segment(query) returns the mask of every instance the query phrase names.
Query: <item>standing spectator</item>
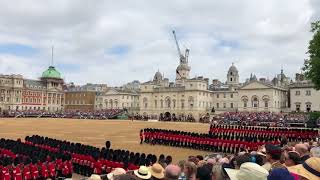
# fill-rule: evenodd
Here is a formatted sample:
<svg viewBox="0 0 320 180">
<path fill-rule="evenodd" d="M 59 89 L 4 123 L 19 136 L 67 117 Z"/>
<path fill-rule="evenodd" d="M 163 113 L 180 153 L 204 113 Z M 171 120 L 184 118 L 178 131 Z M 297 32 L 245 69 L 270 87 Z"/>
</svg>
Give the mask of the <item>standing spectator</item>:
<svg viewBox="0 0 320 180">
<path fill-rule="evenodd" d="M 295 151 L 297 151 L 300 155 L 302 163 L 303 162 L 305 162 L 309 157 L 310 159 L 309 150 L 308 152 L 308 147 L 304 144 L 296 144 L 295 147 Z"/>
<path fill-rule="evenodd" d="M 301 163 L 301 159 L 299 153 L 295 151 L 290 151 L 286 153 L 284 153 L 284 155 L 285 163 L 286 167 L 294 166 L 299 164 Z"/>
<path fill-rule="evenodd" d="M 183 172 L 186 177 L 187 180 L 195 180 L 196 178 L 197 171 L 197 167 L 195 163 L 191 162 L 186 162 L 184 166 Z"/>
<path fill-rule="evenodd" d="M 174 165 L 170 164 L 172 165 L 168 165 L 165 169 L 165 179 L 168 180 L 178 180 L 181 172 L 181 170 L 179 166 Z"/>
</svg>

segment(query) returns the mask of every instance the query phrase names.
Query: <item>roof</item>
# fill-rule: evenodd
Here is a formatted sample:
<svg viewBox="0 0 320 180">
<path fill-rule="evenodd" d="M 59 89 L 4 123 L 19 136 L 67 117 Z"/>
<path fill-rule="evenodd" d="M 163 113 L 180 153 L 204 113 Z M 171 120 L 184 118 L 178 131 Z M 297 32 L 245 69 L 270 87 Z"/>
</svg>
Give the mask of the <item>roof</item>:
<svg viewBox="0 0 320 180">
<path fill-rule="evenodd" d="M 42 78 L 49 78 L 62 79 L 61 76 L 60 72 L 57 71 L 54 66 L 49 66 L 49 68 L 47 70 L 42 73 Z"/>
<path fill-rule="evenodd" d="M 46 86 L 44 83 L 44 82 L 37 80 L 25 79 L 24 82 L 25 87 L 30 88 L 37 88 L 42 87 L 40 88 L 45 88 Z"/>
</svg>

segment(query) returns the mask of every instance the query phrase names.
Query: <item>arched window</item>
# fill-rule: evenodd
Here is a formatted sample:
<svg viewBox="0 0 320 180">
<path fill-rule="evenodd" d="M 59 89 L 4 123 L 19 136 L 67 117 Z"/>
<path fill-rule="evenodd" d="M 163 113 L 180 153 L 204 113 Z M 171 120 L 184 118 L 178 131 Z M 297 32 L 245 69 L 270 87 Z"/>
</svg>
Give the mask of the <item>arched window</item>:
<svg viewBox="0 0 320 180">
<path fill-rule="evenodd" d="M 252 107 L 257 108 L 259 107 L 259 103 L 258 98 L 257 96 L 253 96 L 252 99 Z"/>
<path fill-rule="evenodd" d="M 242 96 L 241 99 L 243 103 L 243 107 L 246 108 L 247 108 L 248 97 L 246 96 Z"/>
</svg>

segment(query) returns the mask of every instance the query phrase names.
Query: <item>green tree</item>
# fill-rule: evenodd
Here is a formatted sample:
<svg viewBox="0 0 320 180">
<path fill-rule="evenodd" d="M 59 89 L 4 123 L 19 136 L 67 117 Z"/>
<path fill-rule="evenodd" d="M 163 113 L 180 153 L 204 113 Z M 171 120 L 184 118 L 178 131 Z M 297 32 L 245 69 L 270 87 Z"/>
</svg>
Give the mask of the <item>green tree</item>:
<svg viewBox="0 0 320 180">
<path fill-rule="evenodd" d="M 308 52 L 307 52 L 309 55 L 309 59 L 306 59 L 304 65 L 303 69 L 305 73 L 307 79 L 311 80 L 315 85 L 316 90 L 320 90 L 320 21 L 316 21 L 316 22 L 311 23 L 311 32 L 313 32 L 313 38 L 309 43 Z"/>
</svg>

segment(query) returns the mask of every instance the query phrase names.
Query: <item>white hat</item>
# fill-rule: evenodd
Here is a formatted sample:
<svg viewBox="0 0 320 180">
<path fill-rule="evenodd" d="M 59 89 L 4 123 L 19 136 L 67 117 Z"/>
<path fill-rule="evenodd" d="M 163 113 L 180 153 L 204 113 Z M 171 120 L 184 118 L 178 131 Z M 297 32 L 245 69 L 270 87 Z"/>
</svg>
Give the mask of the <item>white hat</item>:
<svg viewBox="0 0 320 180">
<path fill-rule="evenodd" d="M 92 174 L 89 178 L 88 180 L 101 180 L 101 177 L 100 176 L 96 174 Z"/>
<path fill-rule="evenodd" d="M 265 169 L 259 165 L 255 163 L 250 162 L 246 162 L 241 165 L 239 170 L 232 169 L 228 168 L 225 168 L 226 171 L 231 180 L 267 180 L 267 176 L 269 175 L 269 172 Z"/>
<path fill-rule="evenodd" d="M 124 174 L 127 172 L 122 168 L 115 168 L 112 172 L 107 174 L 107 178 L 110 180 L 113 179 L 113 176 L 122 175 L 120 174 Z"/>
<path fill-rule="evenodd" d="M 151 177 L 151 172 L 148 170 L 150 169 L 145 166 L 140 166 L 140 167 L 139 169 L 134 171 L 134 174 L 138 177 L 142 179 L 150 179 Z"/>
</svg>

